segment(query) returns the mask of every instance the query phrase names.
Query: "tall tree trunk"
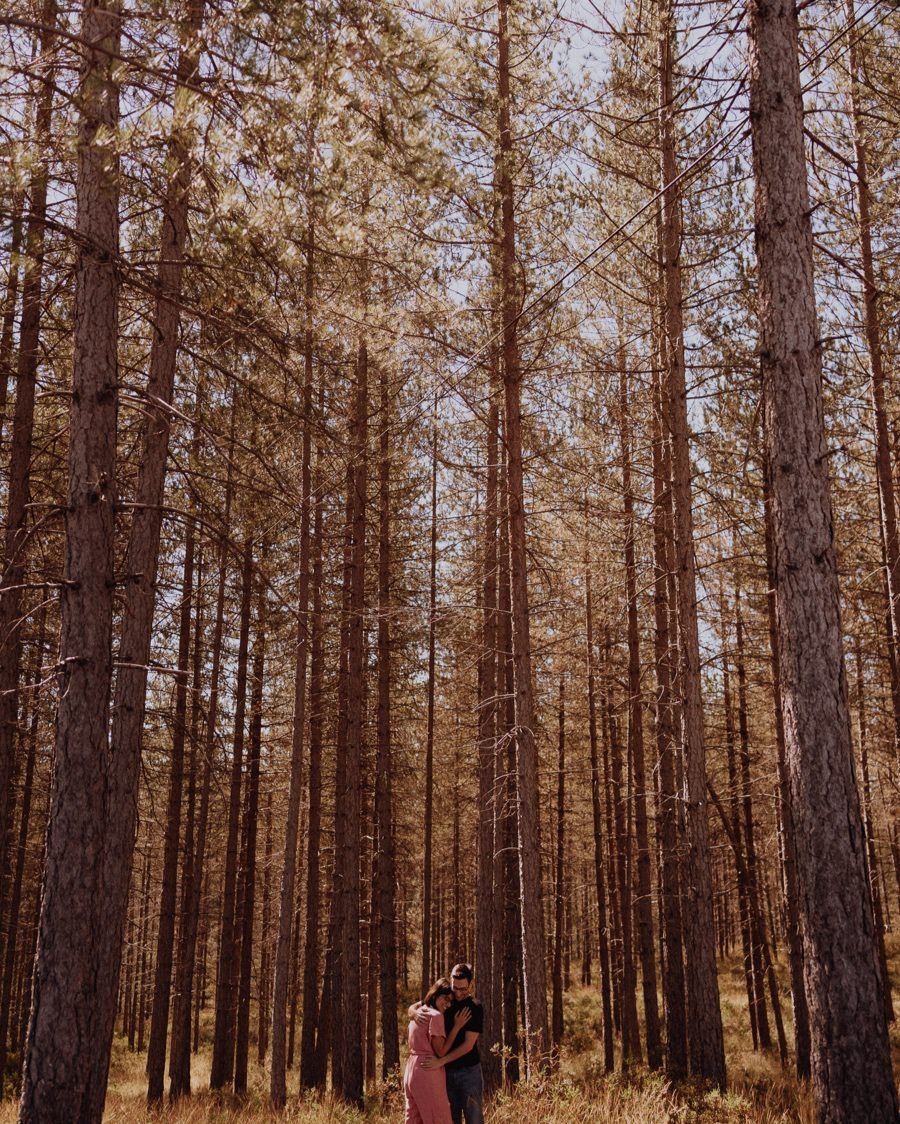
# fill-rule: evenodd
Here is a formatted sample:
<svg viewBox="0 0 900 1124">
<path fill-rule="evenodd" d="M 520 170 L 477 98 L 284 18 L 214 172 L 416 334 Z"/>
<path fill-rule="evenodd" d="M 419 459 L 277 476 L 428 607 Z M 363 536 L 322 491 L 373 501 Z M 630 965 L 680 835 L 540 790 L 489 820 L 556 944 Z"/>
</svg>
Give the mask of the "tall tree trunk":
<svg viewBox="0 0 900 1124">
<path fill-rule="evenodd" d="M 179 851 L 187 710 L 187 692 L 190 650 L 195 553 L 195 536 L 193 524 L 188 524 L 184 556 L 181 604 L 179 610 L 179 643 L 168 802 L 165 833 L 161 897 L 157 939 L 157 949 L 153 1003 L 147 1063 L 148 1083 L 147 1101 L 149 1108 L 161 1104 L 164 1090 L 166 1046 L 171 992 L 177 888 L 177 868 Z"/>
<path fill-rule="evenodd" d="M 804 150 L 796 9 L 784 0 L 750 0 L 750 104 L 756 195 L 756 239 L 759 264 L 760 345 L 766 438 L 772 485 L 777 622 L 790 792 L 796 827 L 800 919 L 807 998 L 810 1008 L 812 1085 L 819 1120 L 831 1122 L 895 1120 L 897 1103 L 874 945 L 872 906 L 865 865 L 865 843 L 854 773 L 846 679 L 842 650 L 838 586 L 823 413 L 821 356 L 814 298 L 812 236 Z"/>
<path fill-rule="evenodd" d="M 422 916 L 422 959 L 420 981 L 421 994 L 425 995 L 431 982 L 433 953 L 432 949 L 433 891 L 434 726 L 435 715 L 437 547 L 437 473 L 438 437 L 436 412 L 432 424 L 430 553 L 427 700 L 424 793 L 424 839 Z"/>
<path fill-rule="evenodd" d="M 671 625 L 674 607 L 669 603 L 668 576 L 673 568 L 671 556 L 673 550 L 671 512 L 669 443 L 664 436 L 665 405 L 663 399 L 662 370 L 666 364 L 661 363 L 654 373 L 653 448 L 654 509 L 653 514 L 654 557 L 654 658 L 657 689 L 655 719 L 660 798 L 658 821 L 660 860 L 660 916 L 662 931 L 662 985 L 666 1035 L 666 1072 L 672 1081 L 685 1077 L 688 1069 L 686 1007 L 682 930 L 677 794 L 675 771 L 676 738 L 672 691 L 672 664 L 674 648 Z M 660 353 L 664 352 L 665 333 L 659 330 Z"/>
<path fill-rule="evenodd" d="M 538 785 L 528 592 L 521 409 L 522 374 L 517 331 L 519 296 L 516 278 L 517 264 L 512 169 L 514 157 L 511 123 L 508 0 L 498 0 L 498 152 L 502 231 L 502 258 L 503 367 L 506 439 L 513 658 L 515 673 L 518 837 L 521 892 L 523 972 L 525 996 L 526 1056 L 531 1076 L 546 1068 L 550 1046 L 545 965 Z"/>
<path fill-rule="evenodd" d="M 215 619 L 213 628 L 209 699 L 206 712 L 203 769 L 191 882 L 186 898 L 186 923 L 182 940 L 181 971 L 176 987 L 176 1010 L 173 1016 L 173 1042 L 170 1072 L 170 1097 L 172 1101 L 191 1093 L 191 1030 L 192 1008 L 199 1004 L 203 987 L 199 981 L 194 985 L 198 933 L 201 925 L 202 891 L 205 875 L 204 866 L 213 765 L 216 750 L 220 677 L 221 673 L 228 552 L 227 543 L 220 543 Z M 230 527 L 233 493 L 233 458 L 238 410 L 237 398 L 232 401 L 222 526 Z M 205 952 L 208 929 L 203 930 L 203 970 L 205 979 Z M 199 670 L 195 664 L 195 693 L 199 691 Z M 192 987 L 197 1004 L 192 1004 Z M 200 1019 L 195 1015 L 195 1027 Z"/>
<path fill-rule="evenodd" d="M 563 1035 L 563 955 L 565 915 L 565 737 L 565 675 L 561 674 L 559 683 L 557 786 L 556 847 L 554 881 L 555 897 L 554 940 L 552 974 L 552 1040 L 554 1064 L 557 1064 Z"/>
<path fill-rule="evenodd" d="M 392 634 L 391 630 L 392 598 L 391 506 L 392 432 L 391 401 L 387 370 L 383 364 L 379 372 L 380 396 L 378 611 L 377 663 L 378 680 L 377 721 L 377 759 L 375 773 L 375 803 L 377 848 L 375 862 L 377 915 L 372 918 L 373 934 L 377 927 L 377 941 L 370 942 L 370 956 L 377 950 L 381 1004 L 382 1078 L 386 1080 L 393 1071 L 399 1072 L 400 1058 L 397 1006 L 397 955 L 395 887 L 396 867 L 394 840 L 392 720 L 391 707 L 392 672 Z M 374 1004 L 374 988 L 370 996 L 370 1003 Z"/>
<path fill-rule="evenodd" d="M 323 562 L 322 556 L 323 504 L 321 493 L 317 491 L 314 515 L 312 593 L 312 615 L 310 633 L 310 730 L 308 787 L 309 803 L 307 841 L 306 920 L 304 942 L 300 1083 L 301 1089 L 320 1087 L 325 1083 L 325 1068 L 317 1047 L 317 1028 L 320 1010 L 318 999 L 320 956 L 319 952 L 320 886 L 319 854 L 321 846 L 323 700 L 323 637 L 322 604 Z M 324 1011 L 328 1009 L 323 995 L 322 1002 Z"/>
<path fill-rule="evenodd" d="M 642 1058 L 636 999 L 636 968 L 634 960 L 632 887 L 630 849 L 630 809 L 626 781 L 623 772 L 623 759 L 618 717 L 608 684 L 605 691 L 605 707 L 609 740 L 616 846 L 616 873 L 621 931 L 622 978 L 621 991 L 621 1063 L 624 1071 L 633 1061 L 641 1062 Z M 607 642 L 606 662 L 607 673 L 611 675 L 611 661 Z"/>
<path fill-rule="evenodd" d="M 131 850 L 117 856 L 127 869 L 123 894 L 108 885 L 102 856 L 116 843 L 115 819 L 128 811 L 109 801 L 112 776 L 108 727 L 112 663 L 112 618 L 114 587 L 114 526 L 118 379 L 117 356 L 118 322 L 119 165 L 115 139 L 119 122 L 117 67 L 121 22 L 119 7 L 88 3 L 84 7 L 80 42 L 84 45 L 79 91 L 80 119 L 76 189 L 78 248 L 76 282 L 65 568 L 61 593 L 60 684 L 47 856 L 20 1115 L 23 1124 L 63 1118 L 75 1124 L 99 1123 L 105 1099 Z M 117 896 L 117 931 L 112 946 L 103 904 L 113 890 Z"/>
<path fill-rule="evenodd" d="M 586 653 L 592 809 L 594 845 L 594 879 L 597 898 L 601 996 L 603 1029 L 604 1069 L 609 1074 L 614 1068 L 614 1038 L 608 922 L 603 850 L 603 821 L 601 801 L 601 786 L 603 782 L 599 762 L 597 724 L 596 678 L 594 663 L 593 616 L 591 577 L 586 560 L 585 579 Z"/>
<path fill-rule="evenodd" d="M 336 861 L 339 927 L 336 934 L 341 988 L 336 996 L 341 1014 L 341 1034 L 336 1046 L 340 1056 L 334 1089 L 345 1101 L 362 1106 L 363 1099 L 363 1066 L 360 1015 L 361 978 L 359 933 L 361 916 L 360 893 L 360 841 L 363 733 L 365 568 L 368 418 L 368 359 L 366 342 L 362 339 L 357 351 L 351 429 L 351 455 L 354 463 L 348 481 L 350 488 L 348 500 L 350 543 L 346 584 L 348 592 L 346 734 L 342 757 L 337 763 L 337 805 L 341 826 L 336 832 Z"/>
<path fill-rule="evenodd" d="M 235 694 L 235 710 L 229 796 L 226 847 L 215 998 L 215 1018 L 210 1083 L 210 1089 L 220 1089 L 231 1082 L 234 1074 L 234 1041 L 236 1005 L 235 986 L 237 973 L 235 955 L 238 939 L 236 903 L 239 855 L 239 839 L 245 727 L 248 653 L 252 594 L 253 564 L 253 539 L 248 531 L 245 540 L 243 554 L 240 623 Z"/>
<path fill-rule="evenodd" d="M 486 479 L 481 599 L 482 616 L 478 676 L 479 825 L 476 899 L 476 928 L 475 967 L 481 994 L 485 997 L 481 1057 L 486 1092 L 491 1093 L 500 1085 L 501 1003 L 499 964 L 499 920 L 495 875 L 497 846 L 496 837 L 500 822 L 498 815 L 497 725 L 498 717 L 497 691 L 498 677 L 498 500 L 499 418 L 497 387 L 499 376 L 496 353 L 492 351 L 486 441 Z"/>
<path fill-rule="evenodd" d="M 682 738 L 684 750 L 684 787 L 686 842 L 684 891 L 685 919 L 691 953 L 686 962 L 690 1070 L 724 1088 L 726 1077 L 723 1030 L 716 968 L 707 817 L 706 770 L 694 552 L 690 453 L 685 363 L 681 271 L 681 202 L 676 167 L 672 51 L 674 32 L 673 1 L 668 0 L 661 12 L 659 43 L 660 120 L 666 353 L 668 361 L 669 419 L 672 445 L 674 527 L 679 648 Z"/>
<path fill-rule="evenodd" d="M 635 905 L 642 983 L 648 1065 L 652 1069 L 660 1069 L 662 1061 L 652 909 L 651 865 L 647 806 L 647 789 L 644 748 L 643 712 L 637 584 L 635 554 L 634 505 L 631 477 L 631 429 L 625 358 L 623 349 L 620 388 L 623 502 L 625 526 L 624 552 L 627 610 L 629 715 L 628 740 L 634 779 L 634 804 L 637 869 L 637 898 Z"/>
<path fill-rule="evenodd" d="M 283 1109 L 286 1103 L 286 1018 L 291 950 L 292 923 L 295 909 L 299 813 L 302 790 L 303 745 L 306 719 L 306 685 L 310 630 L 309 611 L 309 567 L 312 490 L 311 454 L 312 450 L 313 364 L 312 306 L 314 294 L 315 224 L 310 220 L 307 227 L 307 242 L 305 295 L 307 323 L 304 334 L 304 355 L 303 426 L 301 472 L 302 497 L 298 570 L 298 607 L 291 762 L 277 939 L 273 993 L 272 1049 L 270 1091 L 273 1107 Z"/>
<path fill-rule="evenodd" d="M 242 872 L 240 964 L 235 1044 L 235 1066 L 233 1087 L 236 1095 L 243 1096 L 247 1094 L 248 1080 L 251 987 L 253 971 L 253 947 L 255 911 L 259 797 L 262 747 L 262 718 L 267 616 L 266 587 L 264 576 L 260 573 L 258 580 L 257 632 L 254 647 L 251 695 L 251 712 L 248 745 L 249 767 L 244 832 L 246 842 Z"/>
<path fill-rule="evenodd" d="M 757 1010 L 760 1044 L 763 1049 L 770 1049 L 772 1045 L 764 989 L 765 961 L 764 948 L 767 943 L 759 882 L 752 803 L 752 788 L 748 718 L 747 687 L 740 589 L 739 583 L 735 590 L 736 667 L 738 682 L 738 724 L 740 751 L 743 828 L 747 867 L 747 886 L 750 909 L 754 995 Z M 773 1017 L 780 1023 L 780 1005 L 776 997 Z"/>
</svg>

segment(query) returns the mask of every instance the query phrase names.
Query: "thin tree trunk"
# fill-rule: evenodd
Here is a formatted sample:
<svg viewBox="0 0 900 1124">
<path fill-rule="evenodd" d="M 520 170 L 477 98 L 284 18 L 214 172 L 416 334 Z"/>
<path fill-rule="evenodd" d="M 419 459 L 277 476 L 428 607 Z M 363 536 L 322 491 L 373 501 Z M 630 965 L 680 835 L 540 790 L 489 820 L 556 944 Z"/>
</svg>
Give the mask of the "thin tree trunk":
<svg viewBox="0 0 900 1124">
<path fill-rule="evenodd" d="M 614 1067 L 614 1039 L 609 941 L 603 849 L 603 820 L 601 802 L 602 778 L 599 763 L 597 725 L 596 679 L 594 667 L 593 614 L 590 570 L 586 566 L 585 581 L 586 652 L 591 783 L 594 847 L 594 878 L 597 897 L 601 1000 L 602 1004 L 604 1068 L 610 1074 Z"/>
<path fill-rule="evenodd" d="M 280 900 L 273 994 L 272 1050 L 270 1091 L 273 1107 L 283 1109 L 286 1103 L 286 1066 L 285 1051 L 288 980 L 291 960 L 291 937 L 296 895 L 296 863 L 298 847 L 298 826 L 302 788 L 303 744 L 306 720 L 306 682 L 310 632 L 309 609 L 309 566 L 312 489 L 311 453 L 312 449 L 313 363 L 312 305 L 314 295 L 315 235 L 314 223 L 311 219 L 307 227 L 307 247 L 305 293 L 307 326 L 304 335 L 304 355 L 303 426 L 301 472 L 302 497 L 298 571 L 298 607 L 291 762 Z"/>
<path fill-rule="evenodd" d="M 629 855 L 630 845 L 630 810 L 623 770 L 623 761 L 618 719 L 608 686 L 605 692 L 605 707 L 608 723 L 616 844 L 616 872 L 621 931 L 622 967 L 621 1012 L 621 1063 L 624 1071 L 634 1061 L 640 1062 L 642 1058 L 636 999 L 636 968 L 634 960 L 631 864 Z M 607 670 L 610 666 L 609 653 L 607 649 Z"/>
<path fill-rule="evenodd" d="M 432 949 L 433 875 L 434 742 L 436 649 L 437 499 L 437 465 L 438 437 L 436 414 L 432 423 L 430 555 L 427 699 L 424 794 L 424 837 L 422 923 L 422 961 L 420 981 L 421 995 L 426 993 L 431 981 L 433 953 Z"/>
<path fill-rule="evenodd" d="M 756 192 L 756 238 L 759 263 L 760 350 L 763 380 L 765 428 L 772 489 L 778 639 L 791 801 L 796 827 L 800 922 L 807 998 L 810 1010 L 812 1086 L 819 1120 L 832 1122 L 895 1120 L 897 1103 L 875 953 L 871 896 L 865 870 L 865 841 L 854 774 L 846 680 L 842 649 L 838 585 L 823 414 L 821 357 L 815 307 L 810 207 L 806 184 L 796 9 L 782 0 L 750 0 L 749 8 L 751 121 Z"/>
<path fill-rule="evenodd" d="M 635 554 L 634 507 L 631 478 L 631 431 L 625 358 L 623 353 L 620 381 L 621 440 L 623 461 L 622 476 L 625 535 L 624 553 L 627 609 L 629 714 L 628 740 L 634 778 L 635 831 L 637 848 L 637 897 L 635 908 L 641 969 L 648 1067 L 659 1070 L 662 1060 L 652 908 L 651 865 L 647 805 L 647 789 L 644 750 L 643 710 L 637 586 Z"/>
<path fill-rule="evenodd" d="M 161 1104 L 164 1090 L 166 1048 L 170 1003 L 174 946 L 177 891 L 177 868 L 179 851 L 187 710 L 187 684 L 189 668 L 195 552 L 195 534 L 193 524 L 188 524 L 185 546 L 179 628 L 179 643 L 169 789 L 165 834 L 161 898 L 158 928 L 155 980 L 147 1063 L 148 1083 L 147 1101 L 150 1108 Z"/>
<path fill-rule="evenodd" d="M 248 745 L 249 767 L 244 832 L 246 842 L 242 872 L 240 962 L 235 1044 L 235 1066 L 233 1088 L 236 1095 L 245 1097 L 248 1086 L 248 1078 L 251 988 L 253 969 L 253 949 L 256 891 L 259 796 L 262 747 L 262 717 L 267 615 L 265 579 L 260 574 L 259 580 L 256 635 L 252 668 L 251 709 Z"/>
<path fill-rule="evenodd" d="M 676 177 L 672 46 L 674 25 L 672 0 L 668 0 L 661 14 L 659 58 L 663 249 L 665 292 L 665 327 L 667 344 L 669 420 L 672 442 L 673 494 L 682 732 L 684 751 L 684 784 L 686 844 L 684 891 L 686 908 L 684 915 L 691 954 L 686 961 L 689 1060 L 691 1071 L 724 1088 L 726 1080 L 724 1040 L 716 967 L 708 837 L 706 773 L 694 550 L 690 453 L 685 364 L 681 272 L 681 199 Z"/>
<path fill-rule="evenodd" d="M 513 657 L 515 672 L 518 836 L 521 895 L 523 970 L 525 998 L 525 1050 L 530 1076 L 547 1068 L 550 1042 L 545 969 L 538 784 L 527 573 L 526 526 L 521 421 L 521 365 L 517 335 L 518 291 L 512 167 L 514 157 L 511 124 L 508 0 L 498 0 L 498 84 L 499 182 L 502 222 L 502 281 L 503 359 L 507 469 Z"/>
<path fill-rule="evenodd" d="M 190 892 L 187 898 L 185 931 L 183 939 L 182 972 L 176 987 L 177 1003 L 172 1025 L 178 1029 L 173 1045 L 170 1078 L 170 1101 L 191 1094 L 191 1029 L 192 1007 L 198 1006 L 194 1014 L 195 1036 L 199 1018 L 199 1003 L 203 987 L 198 979 L 195 989 L 196 1003 L 191 1003 L 198 935 L 201 923 L 203 885 L 209 874 L 204 869 L 213 761 L 215 756 L 220 678 L 222 659 L 228 547 L 223 540 L 220 549 L 215 618 L 211 651 L 210 691 L 206 716 L 203 773 Z M 223 511 L 223 527 L 230 527 L 233 492 L 233 460 L 238 404 L 234 399 L 231 409 L 226 481 Z M 205 982 L 206 946 L 209 931 L 204 926 L 202 949 L 202 974 Z M 195 674 L 194 692 L 199 692 L 199 676 Z"/>
<path fill-rule="evenodd" d="M 492 352 L 486 442 L 487 474 L 484 513 L 481 643 L 478 670 L 478 692 L 479 820 L 476 913 L 475 967 L 481 993 L 485 996 L 481 1054 L 485 1092 L 492 1093 L 501 1082 L 499 1047 L 502 1041 L 500 1007 L 501 999 L 499 969 L 499 919 L 495 881 L 498 818 L 497 733 L 498 709 L 497 695 L 498 671 L 498 507 L 499 413 L 497 399 L 498 377 L 496 353 Z"/>
<path fill-rule="evenodd" d="M 392 719 L 391 708 L 392 671 L 392 642 L 391 619 L 393 601 L 391 585 L 392 571 L 391 533 L 392 421 L 387 369 L 382 365 L 379 374 L 380 385 L 379 516 L 377 680 L 377 757 L 375 773 L 375 806 L 377 847 L 375 866 L 376 890 L 373 900 L 378 910 L 372 921 L 373 936 L 377 928 L 377 940 L 370 941 L 370 957 L 377 950 L 381 1004 L 382 1078 L 386 1080 L 393 1071 L 399 1073 L 400 1057 L 397 1004 L 397 952 L 395 886 L 396 882 L 396 865 L 394 839 Z M 370 996 L 370 1003 L 374 1004 L 374 990 Z"/>
<path fill-rule="evenodd" d="M 22 1124 L 63 1118 L 75 1124 L 99 1122 L 104 1107 L 131 852 L 115 856 L 125 864 L 125 888 L 116 900 L 117 930 L 112 944 L 103 905 L 111 891 L 100 857 L 116 844 L 115 819 L 128 812 L 110 801 L 111 765 L 108 726 L 112 664 L 112 618 L 114 587 L 114 529 L 118 379 L 117 356 L 118 322 L 119 163 L 115 143 L 119 115 L 116 70 L 121 24 L 119 7 L 88 3 L 84 9 L 80 42 L 85 44 L 80 83 L 80 122 L 76 190 L 78 247 L 76 283 L 65 567 L 61 592 L 60 683 L 48 843 L 39 938 L 20 1112 Z"/>
<path fill-rule="evenodd" d="M 752 802 L 752 789 L 747 704 L 747 689 L 740 591 L 739 584 L 735 591 L 736 665 L 738 681 L 738 725 L 740 750 L 743 829 L 747 868 L 747 890 L 751 908 L 750 918 L 755 1005 L 757 1009 L 760 1045 L 765 1051 L 772 1046 L 764 988 L 764 961 L 763 946 L 767 943 L 764 916 L 762 908 L 756 854 Z M 780 1021 L 780 1010 L 772 1014 Z"/>
<path fill-rule="evenodd" d="M 320 882 L 319 854 L 321 847 L 323 689 L 323 638 L 322 603 L 323 561 L 322 557 L 323 505 L 321 494 L 317 493 L 314 514 L 311 635 L 310 640 L 310 732 L 308 789 L 309 797 L 307 844 L 306 919 L 304 951 L 300 1077 L 300 1088 L 305 1089 L 324 1086 L 325 1072 L 317 1046 L 316 1033 L 320 1010 L 318 999 L 320 956 L 319 952 Z M 321 1009 L 327 1010 L 324 994 Z"/>
<path fill-rule="evenodd" d="M 563 955 L 565 912 L 565 710 L 565 675 L 561 674 L 559 687 L 557 785 L 557 795 L 555 885 L 555 914 L 552 977 L 552 1040 L 554 1064 L 558 1064 L 559 1053 L 563 1035 Z"/>
<path fill-rule="evenodd" d="M 210 1088 L 219 1089 L 230 1083 L 234 1075 L 235 985 L 237 976 L 235 954 L 238 937 L 236 904 L 239 854 L 239 840 L 246 704 L 247 669 L 253 574 L 253 540 L 248 531 L 244 545 L 242 571 L 242 591 L 235 699 L 235 706 L 225 862 L 215 1000 L 215 1016 Z"/>
<path fill-rule="evenodd" d="M 885 1016 L 889 1023 L 894 1021 L 894 1015 L 884 935 L 885 925 L 878 875 L 878 864 L 872 820 L 872 805 L 868 750 L 868 727 L 861 645 L 857 636 L 855 653 L 857 686 L 857 714 L 863 797 L 863 822 L 865 834 L 868 871 L 872 897 L 876 950 L 881 977 Z"/>
<path fill-rule="evenodd" d="M 672 662 L 674 647 L 671 636 L 672 607 L 668 594 L 668 576 L 671 569 L 672 540 L 669 449 L 663 434 L 666 411 L 661 374 L 663 363 L 654 373 L 653 448 L 654 505 L 653 522 L 654 546 L 654 654 L 657 691 L 655 720 L 660 796 L 658 831 L 660 851 L 660 912 L 662 932 L 663 998 L 666 1035 L 666 1072 L 672 1081 L 686 1077 L 688 1068 L 686 1010 L 682 930 L 677 798 L 675 771 L 676 739 L 672 692 Z M 665 334 L 659 330 L 660 352 L 664 351 Z"/>
<path fill-rule="evenodd" d="M 360 841 L 363 731 L 365 568 L 368 418 L 368 348 L 364 340 L 359 343 L 355 366 L 355 381 L 351 428 L 352 469 L 348 476 L 349 550 L 345 581 L 348 597 L 347 625 L 346 736 L 337 765 L 337 812 L 341 830 L 336 829 L 336 881 L 338 926 L 336 932 L 340 987 L 334 996 L 341 1013 L 341 1037 L 336 1044 L 340 1059 L 334 1079 L 335 1091 L 348 1103 L 363 1105 L 363 1067 L 360 1013 L 361 978 L 359 933 L 361 917 L 360 896 Z"/>
</svg>

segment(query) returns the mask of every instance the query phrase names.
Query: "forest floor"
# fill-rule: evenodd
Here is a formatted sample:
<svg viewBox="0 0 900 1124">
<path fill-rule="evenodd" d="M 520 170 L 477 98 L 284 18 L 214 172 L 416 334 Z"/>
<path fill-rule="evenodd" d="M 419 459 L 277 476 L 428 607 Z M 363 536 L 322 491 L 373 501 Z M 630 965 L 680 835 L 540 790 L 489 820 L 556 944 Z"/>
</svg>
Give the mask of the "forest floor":
<svg viewBox="0 0 900 1124">
<path fill-rule="evenodd" d="M 720 965 L 720 989 L 725 1029 L 729 1087 L 725 1094 L 686 1084 L 673 1089 L 660 1077 L 637 1066 L 626 1076 L 604 1074 L 599 1049 L 602 1022 L 597 989 L 575 987 L 566 994 L 564 1046 L 558 1073 L 540 1086 L 521 1086 L 498 1094 L 486 1109 L 486 1124 L 651 1124 L 810 1124 L 815 1119 L 808 1091 L 800 1088 L 791 1071 L 782 1071 L 776 1052 L 753 1051 L 741 963 L 736 957 Z M 130 1053 L 124 1040 L 115 1040 L 104 1124 L 270 1124 L 401 1124 L 404 1115 L 402 1090 L 397 1082 L 371 1090 L 363 1113 L 326 1099 L 290 1097 L 285 1114 L 274 1114 L 267 1104 L 268 1070 L 251 1063 L 251 1091 L 244 1101 L 206 1091 L 210 1055 L 202 1050 L 193 1063 L 194 1088 L 202 1090 L 186 1101 L 153 1115 L 146 1108 L 145 1054 Z M 900 1015 L 900 933 L 887 935 L 895 1008 Z M 895 1075 L 900 1075 L 900 1016 L 891 1028 Z M 15 1105 L 8 1101 L 0 1107 L 0 1124 L 15 1124 Z M 787 1032 L 790 1040 L 790 996 L 783 978 L 781 990 Z"/>
</svg>

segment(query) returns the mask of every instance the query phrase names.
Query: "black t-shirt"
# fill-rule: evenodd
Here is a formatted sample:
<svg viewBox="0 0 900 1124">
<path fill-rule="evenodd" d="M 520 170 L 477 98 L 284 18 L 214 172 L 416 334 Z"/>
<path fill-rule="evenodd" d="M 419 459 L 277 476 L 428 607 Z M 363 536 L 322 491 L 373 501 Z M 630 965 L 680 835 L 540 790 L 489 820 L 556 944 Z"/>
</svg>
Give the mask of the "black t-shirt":
<svg viewBox="0 0 900 1124">
<path fill-rule="evenodd" d="M 482 1004 L 470 996 L 465 999 L 454 1003 L 444 1012 L 445 1026 L 448 1035 L 452 1029 L 455 1016 L 465 1007 L 471 1008 L 472 1013 L 471 1018 L 461 1029 L 457 1037 L 451 1045 L 452 1051 L 464 1041 L 466 1032 L 475 1032 L 480 1035 L 483 1031 L 484 1015 Z M 469 1067 L 480 1063 L 480 1058 L 477 1040 L 474 1047 L 466 1053 L 456 1058 L 447 1064 L 446 1069 L 459 1069 Z"/>
</svg>

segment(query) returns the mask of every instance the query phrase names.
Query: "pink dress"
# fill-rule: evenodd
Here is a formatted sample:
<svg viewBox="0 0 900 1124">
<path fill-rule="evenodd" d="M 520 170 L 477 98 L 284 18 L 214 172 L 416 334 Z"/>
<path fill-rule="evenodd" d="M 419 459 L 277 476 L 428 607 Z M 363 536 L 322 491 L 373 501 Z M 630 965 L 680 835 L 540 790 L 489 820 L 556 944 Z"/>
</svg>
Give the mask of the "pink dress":
<svg viewBox="0 0 900 1124">
<path fill-rule="evenodd" d="M 421 1063 L 425 1057 L 435 1056 L 430 1036 L 445 1037 L 444 1016 L 430 1008 L 431 1020 L 422 1027 L 414 1020 L 410 1022 L 408 1033 L 409 1052 L 404 1079 L 404 1086 L 406 1107 L 405 1124 L 452 1124 L 449 1103 L 447 1095 L 445 1071 L 443 1067 L 432 1070 L 423 1069 Z"/>
</svg>

